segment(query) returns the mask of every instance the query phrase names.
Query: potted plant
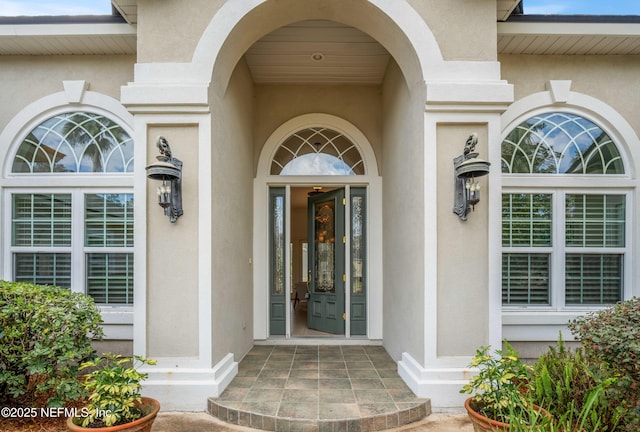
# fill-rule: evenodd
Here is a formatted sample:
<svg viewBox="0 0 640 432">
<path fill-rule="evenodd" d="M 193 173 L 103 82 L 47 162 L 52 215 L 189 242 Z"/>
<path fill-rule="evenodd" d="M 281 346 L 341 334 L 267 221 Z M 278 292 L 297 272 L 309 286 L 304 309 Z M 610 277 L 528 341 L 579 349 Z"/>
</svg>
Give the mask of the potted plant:
<svg viewBox="0 0 640 432">
<path fill-rule="evenodd" d="M 155 360 L 145 359 L 139 356 L 127 357 L 106 353 L 94 360 L 83 363 L 80 369 L 92 368 L 93 370 L 84 377 L 84 388 L 90 392 L 88 405 L 83 408 L 79 417 L 70 417 L 67 421 L 67 426 L 70 431 L 80 432 L 84 431 L 101 432 L 123 431 L 150 432 L 152 424 L 160 408 L 159 402 L 154 399 L 140 396 L 141 387 L 140 382 L 149 376 L 137 369 L 144 364 L 151 365 L 157 364 Z"/>
<path fill-rule="evenodd" d="M 505 349 L 496 351 L 497 357 L 490 355 L 488 346 L 478 349 L 469 366 L 477 369 L 478 373 L 462 388 L 461 393 L 473 394 L 465 402 L 465 407 L 474 426 L 474 431 L 479 432 L 502 430 L 510 430 L 512 424 L 524 425 L 541 424 L 541 419 L 550 419 L 550 415 L 545 411 L 529 402 L 527 395 L 530 389 L 530 373 L 532 368 L 524 363 L 519 359 L 516 351 L 505 341 Z"/>
</svg>

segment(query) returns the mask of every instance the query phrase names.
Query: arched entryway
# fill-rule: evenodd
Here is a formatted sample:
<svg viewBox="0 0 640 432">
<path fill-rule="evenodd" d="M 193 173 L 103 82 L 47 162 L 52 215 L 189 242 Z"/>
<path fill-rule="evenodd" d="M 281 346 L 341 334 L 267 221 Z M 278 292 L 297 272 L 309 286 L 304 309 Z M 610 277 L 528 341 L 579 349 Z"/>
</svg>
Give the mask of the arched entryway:
<svg viewBox="0 0 640 432">
<path fill-rule="evenodd" d="M 446 256 L 450 249 L 439 250 L 438 236 L 439 220 L 449 229 L 449 219 L 434 216 L 433 209 L 448 207 L 448 193 L 438 194 L 442 184 L 451 184 L 440 161 L 451 162 L 446 150 L 471 126 L 488 124 L 489 141 L 494 137 L 498 106 L 513 93 L 500 80 L 496 61 L 444 61 L 427 20 L 429 5 L 420 10 L 403 1 L 373 0 L 299 2 L 295 0 L 253 0 L 210 6 L 211 19 L 188 63 L 165 63 L 148 52 L 148 63 L 136 64 L 135 82 L 123 89 L 123 104 L 136 111 L 136 143 L 143 143 L 136 156 L 142 163 L 156 152 L 149 136 L 170 135 L 178 153 L 192 158 L 185 165 L 185 203 L 192 206 L 171 233 L 171 239 L 154 237 L 153 217 L 141 222 L 137 241 L 150 249 L 188 244 L 190 249 L 178 257 L 189 266 L 188 281 L 171 307 L 185 314 L 181 330 L 188 328 L 189 337 L 169 346 L 153 318 L 163 314 L 153 283 L 142 294 L 147 301 L 136 315 L 135 353 L 158 356 L 163 369 L 152 383 L 162 391 L 188 388 L 192 400 L 204 393 L 195 387 L 203 380 L 189 376 L 177 384 L 166 384 L 168 377 L 184 377 L 188 367 L 200 370 L 220 389 L 228 384 L 236 362 L 259 340 L 269 338 L 269 289 L 257 289 L 269 281 L 268 202 L 271 187 L 288 189 L 318 186 L 335 189 L 366 188 L 368 228 L 377 234 L 367 236 L 369 282 L 378 284 L 378 296 L 367 285 L 367 338 L 381 341 L 395 362 L 405 357 L 413 372 L 402 377 L 415 387 L 431 385 L 428 372 L 453 367 L 460 369 L 466 362 L 465 351 L 449 343 L 459 327 L 442 325 L 441 297 L 457 301 L 439 281 L 444 269 L 438 267 L 438 257 Z M 297 127 L 274 140 L 280 127 L 311 113 L 321 113 L 334 117 L 326 126 L 318 118 L 298 126 L 309 128 L 325 126 L 347 135 L 359 130 L 366 140 L 353 136 L 351 142 L 358 144 L 368 167 L 366 179 L 345 176 L 271 176 L 269 168 L 275 150 Z M 343 40 L 335 34 L 344 31 L 360 39 L 385 56 L 386 64 L 372 84 L 365 75 L 374 68 L 363 67 L 355 78 L 344 76 L 349 63 L 321 76 L 335 81 L 324 83 L 295 67 L 291 76 L 258 74 L 260 59 L 272 66 L 278 57 L 261 54 L 260 46 L 282 36 L 281 31 L 295 35 L 284 42 L 310 51 L 299 58 L 311 65 L 331 65 L 332 56 L 314 41 L 299 36 L 315 35 L 318 26 L 338 44 Z M 162 274 L 156 263 L 136 260 L 137 275 Z M 495 341 L 499 323 L 490 326 L 483 319 L 479 339 Z M 136 189 L 151 208 L 156 205 L 143 178 L 136 181 Z M 297 55 L 291 48 L 286 57 Z M 338 118 L 350 125 L 342 127 Z"/>
<path fill-rule="evenodd" d="M 254 337 L 259 340 L 273 338 L 292 338 L 333 335 L 339 338 L 381 339 L 382 310 L 378 307 L 382 301 L 381 213 L 377 203 L 381 203 L 381 182 L 374 153 L 366 136 L 351 123 L 337 116 L 317 113 L 299 116 L 284 123 L 269 137 L 262 150 L 254 186 Z"/>
</svg>

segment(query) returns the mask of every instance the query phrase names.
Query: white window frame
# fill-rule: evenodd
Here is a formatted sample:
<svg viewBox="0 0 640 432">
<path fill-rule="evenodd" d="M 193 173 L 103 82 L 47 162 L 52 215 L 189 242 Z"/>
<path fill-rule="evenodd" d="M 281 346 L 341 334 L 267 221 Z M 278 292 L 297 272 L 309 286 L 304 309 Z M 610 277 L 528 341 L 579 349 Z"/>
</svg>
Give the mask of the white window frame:
<svg viewBox="0 0 640 432">
<path fill-rule="evenodd" d="M 8 280 L 13 280 L 13 254 L 22 251 L 33 251 L 37 248 L 25 247 L 15 247 L 11 245 L 10 233 L 12 232 L 12 194 L 70 194 L 72 201 L 72 223 L 71 246 L 47 248 L 47 251 L 71 253 L 71 291 L 86 294 L 86 254 L 91 252 L 108 253 L 134 253 L 134 247 L 90 247 L 84 245 L 85 226 L 84 222 L 85 194 L 133 194 L 133 188 L 83 187 L 20 188 L 12 187 L 4 189 L 4 210 L 5 232 L 7 236 L 4 242 L 3 279 Z M 100 309 L 104 312 L 133 312 L 133 304 L 99 304 Z"/>
<path fill-rule="evenodd" d="M 502 194 L 537 193 L 552 195 L 552 247 L 501 247 L 502 253 L 526 253 L 537 252 L 550 254 L 549 285 L 550 295 L 549 293 L 550 305 L 503 305 L 503 311 L 508 312 L 524 311 L 584 313 L 590 311 L 602 309 L 605 305 L 565 305 L 565 257 L 568 249 L 571 253 L 574 249 L 577 253 L 602 252 L 623 255 L 623 287 L 621 295 L 623 299 L 629 298 L 631 294 L 632 260 L 633 241 L 631 221 L 633 213 L 632 192 L 625 188 L 579 188 L 575 186 L 570 187 L 540 188 L 527 188 L 503 187 Z M 565 238 L 565 204 L 566 196 L 571 194 L 616 195 L 625 195 L 625 246 L 621 248 L 580 248 L 567 248 Z M 593 182 L 597 180 L 590 177 L 587 181 Z"/>
</svg>

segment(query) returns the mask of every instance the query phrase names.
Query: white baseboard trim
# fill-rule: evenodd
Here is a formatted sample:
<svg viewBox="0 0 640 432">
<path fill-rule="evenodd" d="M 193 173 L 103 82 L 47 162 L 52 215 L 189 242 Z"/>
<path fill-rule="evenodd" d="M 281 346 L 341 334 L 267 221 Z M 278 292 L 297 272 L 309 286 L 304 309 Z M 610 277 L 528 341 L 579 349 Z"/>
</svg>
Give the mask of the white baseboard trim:
<svg viewBox="0 0 640 432">
<path fill-rule="evenodd" d="M 402 353 L 402 358 L 398 363 L 398 372 L 400 376 L 417 396 L 423 398 L 430 398 L 433 411 L 439 411 L 458 410 L 463 409 L 464 402 L 470 395 L 459 393 L 460 389 L 469 382 L 473 372 L 465 368 L 423 368 L 409 353 Z"/>
<path fill-rule="evenodd" d="M 238 373 L 238 363 L 234 361 L 234 355 L 229 353 L 214 367 L 210 369 L 198 368 L 159 368 L 149 367 L 142 370 L 150 375 L 143 383 L 142 395 L 157 399 L 161 404 L 161 409 L 167 411 L 194 411 L 201 412 L 206 410 L 208 397 L 218 397 Z"/>
</svg>

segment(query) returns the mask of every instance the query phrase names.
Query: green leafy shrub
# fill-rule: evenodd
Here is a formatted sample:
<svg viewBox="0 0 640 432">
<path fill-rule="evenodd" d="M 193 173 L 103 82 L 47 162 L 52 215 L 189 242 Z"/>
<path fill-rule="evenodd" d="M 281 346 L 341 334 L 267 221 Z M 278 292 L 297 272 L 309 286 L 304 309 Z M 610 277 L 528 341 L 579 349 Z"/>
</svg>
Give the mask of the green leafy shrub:
<svg viewBox="0 0 640 432">
<path fill-rule="evenodd" d="M 78 380 L 77 375 L 80 364 L 95 354 L 91 345 L 91 337 L 102 337 L 100 312 L 91 298 L 63 288 L 0 281 L 0 400 L 8 404 L 25 403 L 37 397 L 45 397 L 49 406 L 63 406 L 65 401 L 76 400 L 84 394 L 83 389 Z"/>
<path fill-rule="evenodd" d="M 534 366 L 534 391 L 535 403 L 544 407 L 555 416 L 566 431 L 582 430 L 587 431 L 614 431 L 620 419 L 620 412 L 616 407 L 611 405 L 607 399 L 606 390 L 614 383 L 616 379 L 604 377 L 598 366 L 589 363 L 581 348 L 574 351 L 568 349 L 560 336 L 557 347 L 551 346 L 548 351 L 537 360 Z"/>
<path fill-rule="evenodd" d="M 607 397 L 612 405 L 621 407 L 624 411 L 622 421 L 626 430 L 635 432 L 640 430 L 640 298 L 635 298 L 628 301 L 622 302 L 604 310 L 588 314 L 570 323 L 569 327 L 581 342 L 589 361 L 600 365 L 604 374 L 609 377 L 616 379 L 616 383 L 607 391 Z"/>
<path fill-rule="evenodd" d="M 141 401 L 141 387 L 140 382 L 148 377 L 148 374 L 140 372 L 138 368 L 144 364 L 154 365 L 157 361 L 145 359 L 139 356 L 129 357 L 124 357 L 107 353 L 94 360 L 85 362 L 80 369 L 95 368 L 91 373 L 87 374 L 84 386 L 90 392 L 89 403 L 86 407 L 89 415 L 82 420 L 82 427 L 108 427 L 128 423 L 141 418 L 144 414 L 138 405 Z"/>
<path fill-rule="evenodd" d="M 516 351 L 505 340 L 505 349 L 496 351 L 497 356 L 490 355 L 488 346 L 480 347 L 471 361 L 470 367 L 478 369 L 478 373 L 462 388 L 461 393 L 473 394 L 472 408 L 487 417 L 493 420 L 509 423 L 514 411 L 521 411 L 526 409 L 527 403 L 526 395 L 529 390 L 530 375 L 531 367 L 525 364 L 520 360 Z"/>
</svg>

